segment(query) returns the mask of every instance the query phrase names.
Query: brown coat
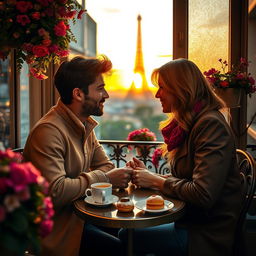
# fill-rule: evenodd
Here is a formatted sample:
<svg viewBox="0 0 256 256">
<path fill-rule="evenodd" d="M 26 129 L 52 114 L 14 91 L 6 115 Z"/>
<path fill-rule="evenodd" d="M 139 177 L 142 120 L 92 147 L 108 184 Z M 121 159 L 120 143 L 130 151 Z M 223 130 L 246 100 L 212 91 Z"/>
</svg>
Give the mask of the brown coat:
<svg viewBox="0 0 256 256">
<path fill-rule="evenodd" d="M 102 181 L 108 181 L 104 173 L 108 171 L 114 167 L 107 157 L 102 147 L 96 138 L 93 129 L 97 123 L 92 118 L 88 118 L 85 126 L 73 113 L 69 108 L 68 108 L 59 100 L 57 104 L 40 120 L 31 131 L 26 143 L 24 150 L 24 155 L 25 159 L 29 160 L 40 170 L 42 174 L 50 183 L 50 194 L 53 200 L 55 209 L 54 226 L 52 233 L 43 240 L 42 247 L 42 255 L 53 256 L 61 255 L 64 256 L 74 256 L 78 255 L 80 246 L 80 241 L 83 228 L 83 221 L 74 214 L 72 208 L 72 202 L 77 199 L 85 195 L 86 188 L 92 183 Z"/>
<path fill-rule="evenodd" d="M 237 220 L 242 201 L 241 190 L 241 183 L 238 168 L 236 162 L 236 155 L 234 138 L 231 131 L 222 114 L 217 111 L 211 111 L 200 116 L 196 121 L 184 144 L 178 151 L 172 164 L 172 171 L 173 177 L 168 178 L 164 185 L 164 191 L 167 195 L 181 199 L 187 203 L 187 209 L 185 217 L 176 224 L 185 226 L 188 230 L 189 234 L 189 255 L 198 256 L 231 256 L 234 234 Z"/>
</svg>

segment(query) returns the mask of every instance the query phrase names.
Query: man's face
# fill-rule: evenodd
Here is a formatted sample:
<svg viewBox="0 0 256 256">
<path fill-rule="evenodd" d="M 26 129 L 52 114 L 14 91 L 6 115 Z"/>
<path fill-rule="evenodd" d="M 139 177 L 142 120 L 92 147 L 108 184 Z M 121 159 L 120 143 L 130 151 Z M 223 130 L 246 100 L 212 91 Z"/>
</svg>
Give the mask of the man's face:
<svg viewBox="0 0 256 256">
<path fill-rule="evenodd" d="M 103 115 L 103 111 L 105 99 L 109 98 L 109 95 L 105 89 L 105 85 L 101 74 L 100 76 L 97 76 L 95 82 L 88 87 L 88 94 L 84 96 L 84 100 L 82 104 L 82 108 L 81 112 L 82 116 L 91 116 L 89 115 L 99 116 Z"/>
</svg>

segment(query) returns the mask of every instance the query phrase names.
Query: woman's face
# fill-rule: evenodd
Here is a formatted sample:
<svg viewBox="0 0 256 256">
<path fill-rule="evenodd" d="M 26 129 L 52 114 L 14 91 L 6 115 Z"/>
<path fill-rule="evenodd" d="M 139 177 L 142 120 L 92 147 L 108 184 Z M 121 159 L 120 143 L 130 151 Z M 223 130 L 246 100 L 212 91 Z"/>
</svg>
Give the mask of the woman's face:
<svg viewBox="0 0 256 256">
<path fill-rule="evenodd" d="M 170 113 L 174 111 L 175 101 L 176 101 L 175 97 L 170 91 L 166 89 L 166 85 L 164 85 L 163 81 L 160 76 L 159 79 L 159 87 L 155 96 L 155 97 L 159 99 L 162 105 L 163 113 Z"/>
</svg>

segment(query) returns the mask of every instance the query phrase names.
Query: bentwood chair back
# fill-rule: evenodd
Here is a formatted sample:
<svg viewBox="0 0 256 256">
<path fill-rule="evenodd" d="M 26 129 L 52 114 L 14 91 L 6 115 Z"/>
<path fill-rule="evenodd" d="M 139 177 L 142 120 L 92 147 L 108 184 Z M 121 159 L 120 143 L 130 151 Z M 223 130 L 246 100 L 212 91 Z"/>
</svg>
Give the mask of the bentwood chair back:
<svg viewBox="0 0 256 256">
<path fill-rule="evenodd" d="M 254 159 L 251 154 L 243 150 L 237 149 L 236 151 L 237 155 L 238 163 L 240 174 L 242 181 L 243 190 L 244 194 L 244 199 L 239 217 L 236 231 L 235 236 L 235 240 L 233 252 L 233 256 L 246 256 L 247 254 L 245 238 L 245 224 L 246 216 L 248 212 L 250 206 L 256 189 L 256 164 Z"/>
</svg>

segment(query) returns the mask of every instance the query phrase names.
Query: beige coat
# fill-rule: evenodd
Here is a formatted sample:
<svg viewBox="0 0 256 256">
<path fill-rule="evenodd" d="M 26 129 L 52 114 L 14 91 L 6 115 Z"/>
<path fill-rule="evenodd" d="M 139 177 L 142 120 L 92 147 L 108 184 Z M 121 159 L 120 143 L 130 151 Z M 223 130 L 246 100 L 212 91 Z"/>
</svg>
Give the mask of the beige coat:
<svg viewBox="0 0 256 256">
<path fill-rule="evenodd" d="M 98 123 L 91 118 L 88 119 L 85 125 L 74 115 L 72 111 L 68 108 L 59 100 L 57 104 L 40 120 L 31 131 L 26 143 L 24 150 L 24 157 L 35 165 L 40 170 L 42 174 L 50 183 L 50 194 L 53 200 L 55 209 L 54 226 L 52 233 L 43 240 L 42 247 L 42 255 L 53 256 L 75 256 L 79 254 L 80 242 L 83 226 L 83 221 L 74 214 L 72 208 L 72 202 L 77 199 L 85 195 L 85 190 L 91 183 L 108 180 L 104 173 L 115 167 L 109 160 L 102 147 L 96 139 L 93 129 Z"/>
<path fill-rule="evenodd" d="M 201 115 L 195 123 L 185 142 L 178 152 L 172 164 L 172 169 L 173 177 L 168 178 L 164 185 L 164 192 L 168 195 L 181 199 L 187 203 L 187 211 L 185 217 L 176 224 L 189 228 L 189 255 L 198 256 L 227 256 L 231 255 L 235 228 L 241 205 L 241 183 L 236 161 L 236 155 L 234 138 L 230 129 L 223 116 L 217 111 L 212 111 Z"/>
</svg>

